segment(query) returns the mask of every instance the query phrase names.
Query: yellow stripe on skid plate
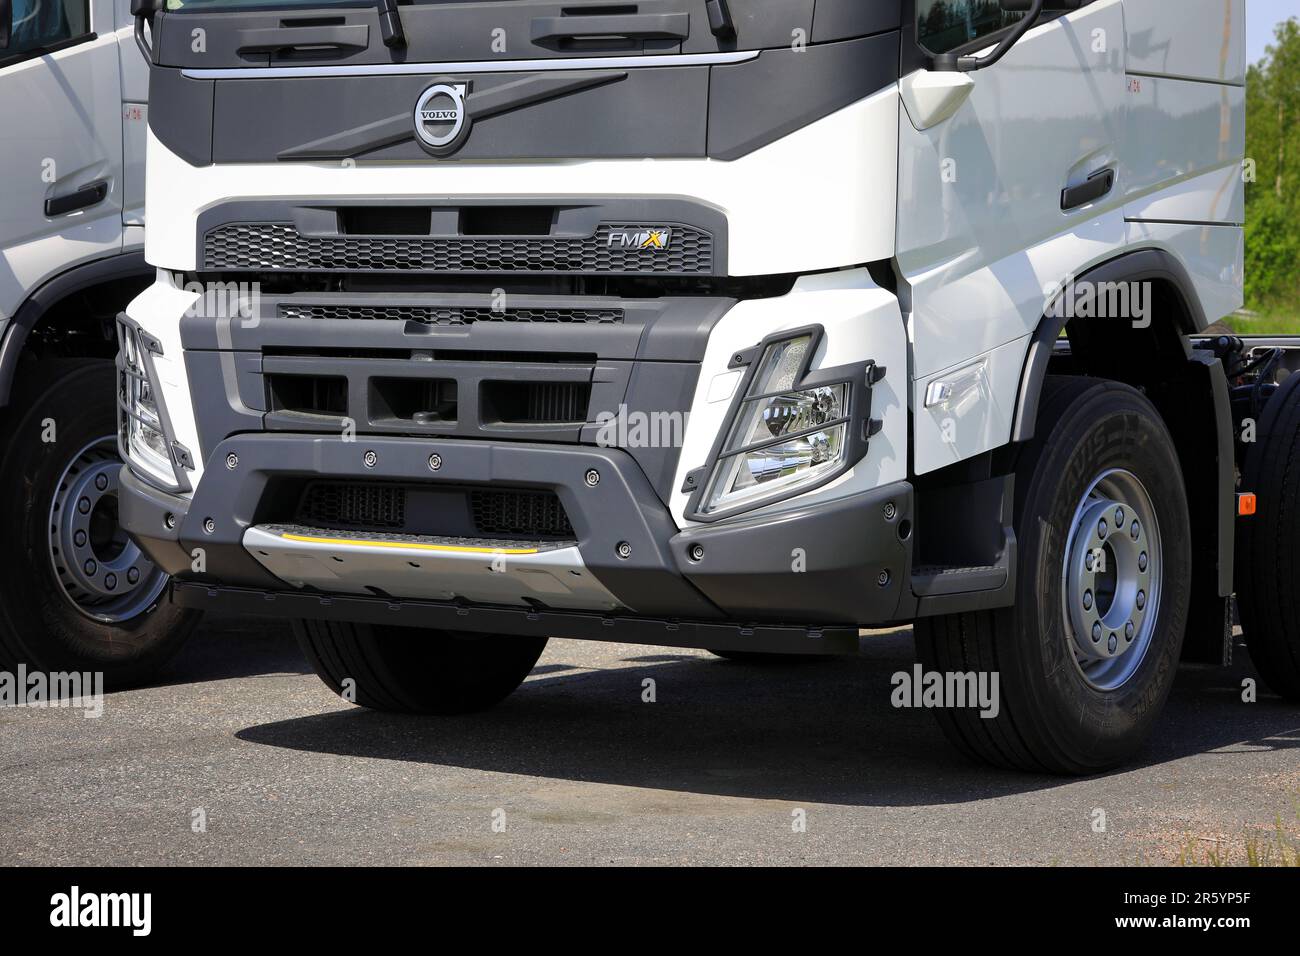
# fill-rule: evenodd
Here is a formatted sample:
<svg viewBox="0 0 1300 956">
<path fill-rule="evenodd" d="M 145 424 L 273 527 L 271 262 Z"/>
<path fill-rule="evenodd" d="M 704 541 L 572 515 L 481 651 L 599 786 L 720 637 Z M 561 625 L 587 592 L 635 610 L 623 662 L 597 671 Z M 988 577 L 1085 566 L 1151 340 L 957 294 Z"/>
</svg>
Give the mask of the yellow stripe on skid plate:
<svg viewBox="0 0 1300 956">
<path fill-rule="evenodd" d="M 324 538 L 285 533 L 279 536 L 285 540 L 309 543 L 390 549 L 502 555 L 530 555 L 540 553 L 538 549 L 511 549 L 442 545 L 414 543 Z"/>
</svg>

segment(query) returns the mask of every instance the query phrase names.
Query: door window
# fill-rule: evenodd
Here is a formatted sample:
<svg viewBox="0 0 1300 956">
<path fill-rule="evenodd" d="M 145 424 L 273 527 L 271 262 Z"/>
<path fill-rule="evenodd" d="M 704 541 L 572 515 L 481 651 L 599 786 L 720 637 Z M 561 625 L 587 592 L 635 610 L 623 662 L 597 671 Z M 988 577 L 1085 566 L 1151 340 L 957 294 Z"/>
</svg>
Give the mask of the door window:
<svg viewBox="0 0 1300 956">
<path fill-rule="evenodd" d="M 12 32 L 9 47 L 0 51 L 0 58 L 8 59 L 45 48 L 61 45 L 89 34 L 89 0 L 12 0 Z"/>
<path fill-rule="evenodd" d="M 1023 17 L 1023 13 L 1010 13 L 1002 11 L 998 0 L 918 0 L 918 37 L 921 45 L 931 53 L 948 53 L 989 36 L 1013 24 Z"/>
</svg>

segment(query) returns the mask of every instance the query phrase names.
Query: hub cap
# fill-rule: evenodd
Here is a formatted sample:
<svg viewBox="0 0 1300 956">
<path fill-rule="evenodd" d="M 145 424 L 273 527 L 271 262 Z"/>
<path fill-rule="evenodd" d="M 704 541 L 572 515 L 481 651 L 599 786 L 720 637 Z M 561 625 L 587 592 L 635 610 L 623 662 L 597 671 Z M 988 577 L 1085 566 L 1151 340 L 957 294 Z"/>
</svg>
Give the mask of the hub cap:
<svg viewBox="0 0 1300 956">
<path fill-rule="evenodd" d="M 118 524 L 118 495 L 120 463 L 114 437 L 106 437 L 87 446 L 72 460 L 56 488 L 50 508 L 49 547 L 53 567 L 64 595 L 80 612 L 101 623 L 119 623 L 132 619 L 152 606 L 167 584 L 167 575 L 150 562 Z"/>
<path fill-rule="evenodd" d="M 1162 587 L 1162 562 L 1160 533 L 1152 502 L 1140 480 L 1128 471 L 1114 469 L 1097 478 L 1076 509 L 1069 532 L 1063 575 L 1064 612 L 1073 656 L 1086 681 L 1097 690 L 1108 691 L 1119 689 L 1133 677 L 1146 655 L 1154 636 Z"/>
</svg>

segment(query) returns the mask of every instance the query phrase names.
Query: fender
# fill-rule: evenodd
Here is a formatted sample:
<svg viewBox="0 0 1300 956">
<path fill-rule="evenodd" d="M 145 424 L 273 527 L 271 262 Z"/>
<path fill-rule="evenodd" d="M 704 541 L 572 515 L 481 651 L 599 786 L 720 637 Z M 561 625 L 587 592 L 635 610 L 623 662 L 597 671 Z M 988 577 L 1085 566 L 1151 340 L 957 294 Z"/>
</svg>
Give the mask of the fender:
<svg viewBox="0 0 1300 956">
<path fill-rule="evenodd" d="M 74 267 L 48 280 L 34 291 L 20 306 L 12 319 L 5 327 L 0 345 L 0 408 L 8 405 L 21 354 L 29 334 L 52 307 L 70 295 L 109 281 L 130 278 L 145 278 L 153 275 L 156 270 L 145 262 L 144 253 L 140 251 L 119 254 Z"/>
<path fill-rule="evenodd" d="M 1077 285 L 1165 280 L 1176 289 L 1184 307 L 1178 330 L 1184 335 L 1193 335 L 1207 328 L 1209 324 L 1191 278 L 1182 263 L 1170 253 L 1157 249 L 1145 249 L 1128 253 L 1100 264 L 1075 280 Z M 1026 358 L 1011 437 L 1013 443 L 1027 442 L 1034 437 L 1042 389 L 1056 344 L 1068 321 L 1069 310 L 1062 316 L 1043 316 L 1034 335 Z"/>
</svg>

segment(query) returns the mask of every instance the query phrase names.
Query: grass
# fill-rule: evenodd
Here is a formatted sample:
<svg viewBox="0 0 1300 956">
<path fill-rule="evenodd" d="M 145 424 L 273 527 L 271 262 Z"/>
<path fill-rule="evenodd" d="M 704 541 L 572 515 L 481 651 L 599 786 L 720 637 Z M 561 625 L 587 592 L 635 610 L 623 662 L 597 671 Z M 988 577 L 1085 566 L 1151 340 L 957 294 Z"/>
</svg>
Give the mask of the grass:
<svg viewBox="0 0 1300 956">
<path fill-rule="evenodd" d="M 1243 310 L 1222 321 L 1238 335 L 1300 335 L 1300 302 L 1292 306 L 1270 306 L 1251 311 Z"/>
<path fill-rule="evenodd" d="M 1213 838 L 1189 837 L 1174 863 L 1179 866 L 1201 866 L 1220 867 L 1231 866 L 1264 867 L 1300 867 L 1300 830 L 1287 824 L 1279 813 L 1272 831 L 1265 830 L 1253 831 L 1244 834 L 1238 846 Z M 1294 802 L 1296 822 L 1300 824 L 1300 796 Z"/>
</svg>

